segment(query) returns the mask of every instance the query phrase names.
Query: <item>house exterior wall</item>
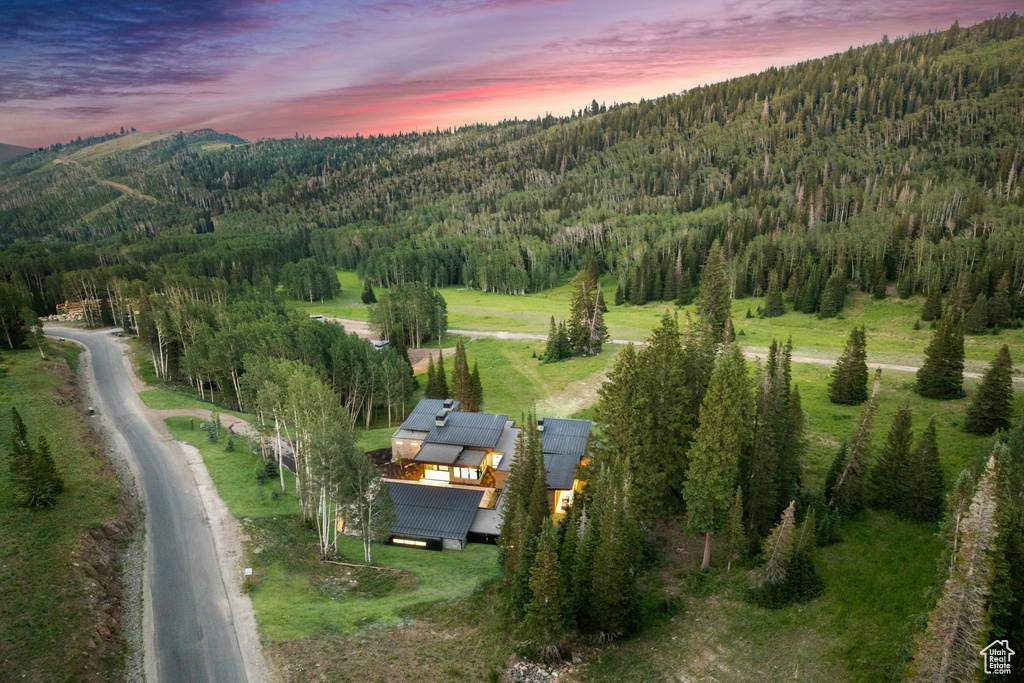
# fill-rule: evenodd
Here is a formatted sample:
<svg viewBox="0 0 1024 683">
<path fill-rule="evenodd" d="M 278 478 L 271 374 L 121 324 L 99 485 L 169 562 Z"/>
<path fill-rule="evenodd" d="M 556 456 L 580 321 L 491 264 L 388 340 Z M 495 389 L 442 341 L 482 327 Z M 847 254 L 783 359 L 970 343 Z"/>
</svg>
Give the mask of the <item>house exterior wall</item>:
<svg viewBox="0 0 1024 683">
<path fill-rule="evenodd" d="M 411 460 L 419 450 L 422 444 L 422 437 L 418 436 L 413 438 L 392 438 L 392 460 Z"/>
<path fill-rule="evenodd" d="M 503 471 L 495 470 L 495 488 L 499 489 L 503 489 L 507 481 L 508 476 L 509 472 Z"/>
<path fill-rule="evenodd" d="M 463 550 L 464 546 L 463 542 L 459 539 L 450 539 L 446 538 L 442 540 L 443 550 Z"/>
</svg>

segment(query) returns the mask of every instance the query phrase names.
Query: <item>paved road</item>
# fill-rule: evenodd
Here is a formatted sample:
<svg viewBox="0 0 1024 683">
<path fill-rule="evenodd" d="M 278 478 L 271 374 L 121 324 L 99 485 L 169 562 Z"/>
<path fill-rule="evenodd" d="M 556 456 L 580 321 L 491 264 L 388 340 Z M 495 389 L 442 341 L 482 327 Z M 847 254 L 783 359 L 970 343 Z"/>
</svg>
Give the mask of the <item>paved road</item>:
<svg viewBox="0 0 1024 683">
<path fill-rule="evenodd" d="M 145 596 L 151 606 L 157 680 L 170 683 L 201 681 L 230 682 L 246 680 L 245 669 L 210 529 L 192 472 L 178 450 L 169 443 L 169 438 L 148 421 L 123 362 L 121 347 L 107 333 L 60 329 L 47 330 L 53 336 L 61 336 L 83 343 L 89 350 L 101 406 L 97 406 L 126 440 L 139 475 L 147 516 L 147 546 L 146 569 L 150 576 L 151 595 Z"/>
</svg>

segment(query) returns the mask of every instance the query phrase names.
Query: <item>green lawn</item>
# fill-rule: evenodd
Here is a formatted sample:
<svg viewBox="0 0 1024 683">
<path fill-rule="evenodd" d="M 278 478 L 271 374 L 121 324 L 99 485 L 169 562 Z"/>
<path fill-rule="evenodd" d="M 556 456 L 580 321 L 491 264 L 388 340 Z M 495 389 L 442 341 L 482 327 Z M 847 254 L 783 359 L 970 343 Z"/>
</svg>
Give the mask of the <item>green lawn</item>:
<svg viewBox="0 0 1024 683">
<path fill-rule="evenodd" d="M 105 455 L 96 452 L 99 445 L 89 423 L 66 398 L 82 389 L 64 383 L 58 370 L 58 360 L 63 356 L 77 357 L 79 346 L 53 342 L 49 361 L 43 361 L 36 350 L 0 353 L 0 659 L 7 676 L 36 680 L 116 680 L 124 676 L 124 646 L 121 640 L 93 642 L 100 647 L 91 650 L 85 642 L 96 637 L 96 627 L 103 622 L 95 610 L 104 597 L 83 565 L 90 557 L 80 549 L 89 546 L 88 533 L 118 516 L 120 509 L 120 487 Z M 9 475 L 7 455 L 11 446 L 11 407 L 18 408 L 34 446 L 39 435 L 46 436 L 65 487 L 53 509 L 32 510 L 20 507 Z"/>
<path fill-rule="evenodd" d="M 281 490 L 276 482 L 268 482 L 259 493 L 253 476 L 262 459 L 236 439 L 236 452 L 225 452 L 226 435 L 223 431 L 219 443 L 208 443 L 205 432 L 189 429 L 189 418 L 170 418 L 166 422 L 174 437 L 191 444 L 200 451 L 220 495 L 236 518 L 242 519 L 253 540 L 247 552 L 247 565 L 254 568 L 252 599 L 263 637 L 271 641 L 289 640 L 323 633 L 348 633 L 376 623 L 392 626 L 408 606 L 464 597 L 497 575 L 496 547 L 472 545 L 463 551 L 432 552 L 382 545 L 374 546 L 374 562 L 403 570 L 405 579 L 377 591 L 372 585 L 389 577 L 372 570 L 356 570 L 359 583 L 371 583 L 371 595 L 346 590 L 352 569 L 318 562 L 315 532 L 303 527 L 298 518 L 298 502 L 294 495 L 294 477 L 286 473 L 286 492 L 274 499 L 272 492 Z M 362 547 L 360 541 L 342 536 L 339 540 L 340 552 L 347 562 L 362 563 Z"/>
<path fill-rule="evenodd" d="M 890 297 L 883 301 L 874 301 L 865 293 L 851 292 L 841 318 L 819 320 L 816 316 L 790 312 L 783 316 L 769 319 L 744 318 L 748 308 L 755 313 L 764 299 L 752 297 L 732 301 L 732 314 L 737 331 L 743 330 L 746 338 L 740 340 L 747 346 L 767 346 L 773 336 L 784 339 L 792 335 L 797 352 L 829 358 L 837 357 L 855 323 L 867 327 L 869 361 L 898 364 L 919 364 L 931 333 L 927 322 L 918 330 L 912 330 L 924 303 L 924 297 L 916 296 L 906 300 Z M 448 305 L 449 328 L 488 331 L 503 331 L 547 334 L 551 315 L 560 320 L 569 316 L 570 288 L 565 285 L 541 292 L 518 296 L 482 292 L 453 286 L 440 289 Z M 638 342 L 647 337 L 665 311 L 677 311 L 674 305 L 658 302 L 640 306 L 613 306 L 615 281 L 607 276 L 603 279 L 609 310 L 605 317 L 612 338 Z M 342 295 L 333 301 L 311 304 L 288 299 L 288 303 L 300 310 L 338 317 L 366 320 L 366 308 L 358 299 L 363 287 L 353 271 L 338 271 L 338 278 L 342 285 Z M 965 346 L 968 370 L 980 371 L 990 362 L 999 346 L 1005 343 L 1018 350 L 1016 361 L 1019 374 L 1024 374 L 1024 330 L 1005 330 L 999 335 L 968 335 Z M 681 318 L 687 312 L 695 316 L 695 307 L 691 305 L 679 310 Z"/>
<path fill-rule="evenodd" d="M 150 389 L 139 392 L 139 396 L 149 408 L 161 410 L 179 410 L 202 409 L 215 411 L 232 415 L 250 421 L 256 419 L 253 415 L 227 409 L 199 399 L 171 388 L 160 388 L 156 389 Z"/>
</svg>

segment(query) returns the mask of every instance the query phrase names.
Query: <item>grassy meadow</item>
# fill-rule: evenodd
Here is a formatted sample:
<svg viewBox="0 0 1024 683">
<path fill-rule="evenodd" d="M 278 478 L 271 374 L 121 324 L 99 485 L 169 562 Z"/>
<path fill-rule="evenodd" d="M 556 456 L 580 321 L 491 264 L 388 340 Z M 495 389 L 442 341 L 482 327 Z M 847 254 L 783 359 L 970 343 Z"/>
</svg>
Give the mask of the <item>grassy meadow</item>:
<svg viewBox="0 0 1024 683">
<path fill-rule="evenodd" d="M 116 608 L 117 594 L 108 590 L 107 577 L 102 577 L 102 588 L 89 565 L 95 558 L 89 533 L 122 516 L 121 489 L 88 419 L 72 397 L 82 392 L 65 363 L 65 357 L 78 365 L 79 346 L 51 341 L 47 361 L 42 360 L 36 349 L 0 353 L 0 662 L 4 662 L 2 678 L 33 680 L 115 680 L 124 676 L 125 646 L 123 635 L 110 627 L 103 609 Z M 11 407 L 20 412 L 33 447 L 41 434 L 48 440 L 58 471 L 64 480 L 64 490 L 53 509 L 32 509 L 21 507 L 9 473 L 8 459 L 12 432 Z M 118 591 L 116 578 L 109 587 Z"/>
</svg>

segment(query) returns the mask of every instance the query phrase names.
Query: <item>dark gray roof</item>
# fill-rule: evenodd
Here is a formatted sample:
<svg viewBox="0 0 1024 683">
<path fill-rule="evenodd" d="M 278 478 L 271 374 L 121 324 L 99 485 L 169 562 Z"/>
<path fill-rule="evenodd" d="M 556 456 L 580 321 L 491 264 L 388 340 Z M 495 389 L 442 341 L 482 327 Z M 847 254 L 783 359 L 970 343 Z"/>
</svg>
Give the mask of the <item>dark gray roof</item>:
<svg viewBox="0 0 1024 683">
<path fill-rule="evenodd" d="M 401 426 L 401 429 L 417 431 L 428 431 L 435 426 L 435 415 L 443 409 L 444 400 L 440 399 L 422 399 L 408 416 Z M 454 410 L 458 410 L 459 401 L 454 401 Z"/>
<path fill-rule="evenodd" d="M 395 520 L 392 526 L 392 535 L 404 535 L 425 538 L 441 538 L 465 540 L 484 492 L 450 487 L 388 482 L 395 511 Z"/>
<path fill-rule="evenodd" d="M 562 454 L 574 456 L 578 459 L 585 454 L 587 439 L 589 435 L 592 423 L 588 420 L 581 420 L 561 418 L 544 418 L 544 430 L 542 434 L 543 453 L 548 454 Z"/>
<path fill-rule="evenodd" d="M 446 425 L 438 428 L 432 421 L 430 430 L 423 440 L 424 444 L 431 443 L 449 444 L 492 449 L 497 443 L 507 422 L 507 416 L 481 413 L 452 412 L 448 417 Z"/>
<path fill-rule="evenodd" d="M 547 489 L 568 490 L 572 489 L 575 476 L 575 470 L 580 458 L 564 454 L 550 454 L 544 453 L 545 468 L 548 472 L 547 479 Z"/>
<path fill-rule="evenodd" d="M 424 443 L 414 456 L 412 461 L 439 464 L 453 464 L 463 450 L 463 446 L 455 445 Z"/>
</svg>

